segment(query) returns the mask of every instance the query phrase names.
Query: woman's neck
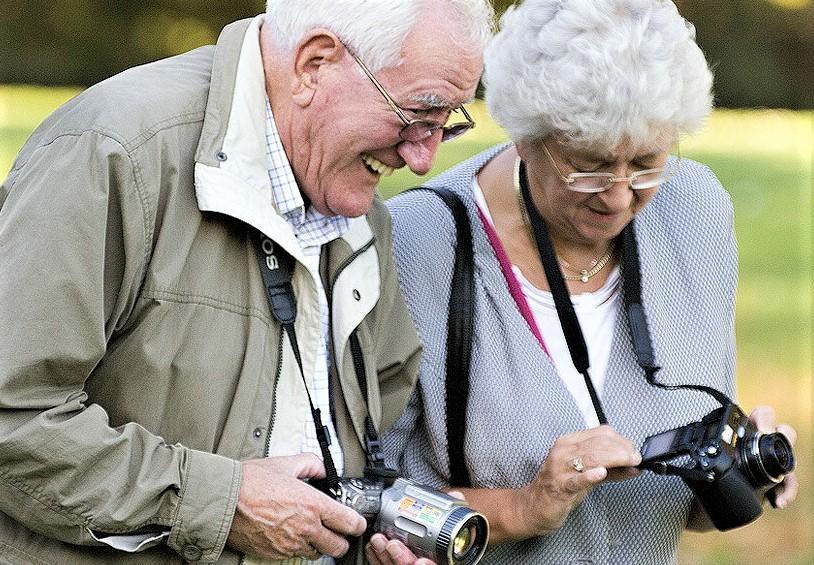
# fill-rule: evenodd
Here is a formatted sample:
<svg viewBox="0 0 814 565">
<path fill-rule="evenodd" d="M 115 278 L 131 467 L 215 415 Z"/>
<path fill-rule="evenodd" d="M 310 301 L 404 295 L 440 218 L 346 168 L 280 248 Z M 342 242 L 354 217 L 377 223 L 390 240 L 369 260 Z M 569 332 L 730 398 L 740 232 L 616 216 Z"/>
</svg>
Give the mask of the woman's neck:
<svg viewBox="0 0 814 565">
<path fill-rule="evenodd" d="M 533 285 L 542 290 L 550 290 L 532 231 L 524 217 L 522 205 L 513 181 L 516 153 L 512 146 L 485 165 L 477 175 L 478 183 L 483 193 L 497 235 L 511 263 L 520 269 L 526 279 Z M 554 250 L 560 260 L 560 268 L 570 293 L 577 294 L 596 291 L 604 285 L 617 262 L 618 255 L 611 247 L 612 241 L 591 243 L 578 241 L 552 232 L 550 236 Z"/>
</svg>

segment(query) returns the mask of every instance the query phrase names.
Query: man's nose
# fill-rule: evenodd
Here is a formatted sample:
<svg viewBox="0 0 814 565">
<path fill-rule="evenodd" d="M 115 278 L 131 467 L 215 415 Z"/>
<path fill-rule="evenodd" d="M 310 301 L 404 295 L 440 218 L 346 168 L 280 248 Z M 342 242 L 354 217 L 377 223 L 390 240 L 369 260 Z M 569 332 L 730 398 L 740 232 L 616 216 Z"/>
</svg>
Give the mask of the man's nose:
<svg viewBox="0 0 814 565">
<path fill-rule="evenodd" d="M 442 130 L 438 129 L 426 138 L 417 142 L 403 141 L 397 147 L 397 151 L 400 156 L 413 173 L 420 175 L 424 175 L 432 168 L 442 137 Z"/>
</svg>

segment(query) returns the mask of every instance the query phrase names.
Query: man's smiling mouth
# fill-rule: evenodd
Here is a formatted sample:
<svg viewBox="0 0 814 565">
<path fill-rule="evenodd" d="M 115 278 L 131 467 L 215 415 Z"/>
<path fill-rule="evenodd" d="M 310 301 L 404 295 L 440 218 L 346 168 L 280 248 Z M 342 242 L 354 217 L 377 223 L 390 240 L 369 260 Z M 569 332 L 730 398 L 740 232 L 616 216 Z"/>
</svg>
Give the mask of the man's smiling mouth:
<svg viewBox="0 0 814 565">
<path fill-rule="evenodd" d="M 386 165 L 368 154 L 362 154 L 362 159 L 366 167 L 371 173 L 382 176 L 390 176 L 394 172 L 394 168 Z"/>
</svg>

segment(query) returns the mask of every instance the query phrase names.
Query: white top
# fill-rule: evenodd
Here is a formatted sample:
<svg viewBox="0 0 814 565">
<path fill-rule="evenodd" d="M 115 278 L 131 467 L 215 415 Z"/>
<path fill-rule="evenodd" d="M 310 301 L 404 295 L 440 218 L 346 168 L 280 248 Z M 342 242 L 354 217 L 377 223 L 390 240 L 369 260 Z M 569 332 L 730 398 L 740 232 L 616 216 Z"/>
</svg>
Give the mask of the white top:
<svg viewBox="0 0 814 565">
<path fill-rule="evenodd" d="M 621 287 L 621 278 L 619 268 L 615 266 L 606 283 L 597 291 L 570 295 L 587 347 L 590 365 L 589 372 L 594 387 L 601 401 L 616 320 Z M 529 282 L 516 265 L 512 265 L 513 272 L 521 288 L 553 363 L 583 416 L 587 427 L 597 427 L 599 422 L 583 377 L 574 367 L 556 310 L 552 294 L 537 288 Z M 473 184 L 473 194 L 478 207 L 489 222 L 493 224 L 483 193 L 475 177 Z"/>
</svg>

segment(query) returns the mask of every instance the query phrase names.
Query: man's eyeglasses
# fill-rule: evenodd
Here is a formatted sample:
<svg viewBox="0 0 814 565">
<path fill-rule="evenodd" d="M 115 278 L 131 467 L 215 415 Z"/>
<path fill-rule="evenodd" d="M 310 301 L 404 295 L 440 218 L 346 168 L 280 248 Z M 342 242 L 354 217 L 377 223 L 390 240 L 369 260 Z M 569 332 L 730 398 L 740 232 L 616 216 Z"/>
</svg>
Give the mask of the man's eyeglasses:
<svg viewBox="0 0 814 565">
<path fill-rule="evenodd" d="M 442 142 L 449 141 L 458 137 L 474 127 L 475 123 L 463 105 L 452 110 L 451 114 L 460 112 L 465 120 L 447 125 L 429 120 L 419 119 L 408 119 L 404 112 L 392 99 L 366 66 L 352 51 L 348 50 L 356 62 L 384 98 L 388 104 L 398 116 L 400 120 L 404 124 L 399 133 L 401 139 L 410 142 L 419 142 L 429 138 L 438 128 L 442 130 Z"/>
<path fill-rule="evenodd" d="M 637 190 L 642 190 L 654 188 L 667 181 L 677 173 L 680 163 L 680 158 L 676 161 L 669 161 L 665 167 L 638 171 L 627 177 L 616 177 L 613 173 L 603 172 L 594 172 L 590 173 L 580 172 L 574 172 L 567 175 L 563 174 L 553 158 L 545 143 L 542 143 L 544 151 L 561 180 L 565 183 L 568 189 L 576 192 L 587 193 L 598 193 L 606 191 L 614 184 L 620 182 L 627 182 L 630 189 Z"/>
</svg>

